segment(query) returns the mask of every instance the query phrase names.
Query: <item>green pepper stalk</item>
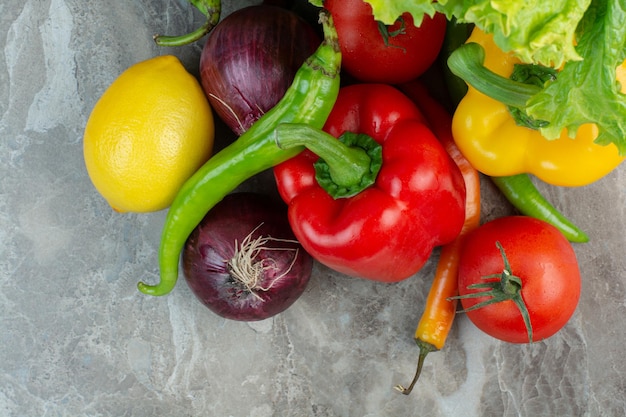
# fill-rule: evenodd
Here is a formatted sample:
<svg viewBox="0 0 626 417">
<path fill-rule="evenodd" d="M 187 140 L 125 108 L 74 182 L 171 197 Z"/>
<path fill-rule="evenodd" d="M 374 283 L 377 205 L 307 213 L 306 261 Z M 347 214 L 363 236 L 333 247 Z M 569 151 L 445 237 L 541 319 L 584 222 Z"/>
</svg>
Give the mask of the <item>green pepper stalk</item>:
<svg viewBox="0 0 626 417">
<path fill-rule="evenodd" d="M 321 158 L 314 165 L 316 173 L 316 180 L 334 199 L 352 197 L 371 185 L 375 183 L 376 177 L 382 165 L 382 146 L 368 135 L 346 132 L 337 139 L 333 136 L 321 130 L 302 124 L 282 124 L 276 128 L 276 141 L 278 146 L 284 149 L 288 149 L 297 146 L 304 146 Z"/>
<path fill-rule="evenodd" d="M 200 39 L 211 31 L 219 22 L 221 14 L 221 0 L 190 0 L 188 1 L 204 14 L 207 18 L 206 22 L 199 28 L 187 34 L 176 36 L 156 35 L 152 36 L 156 44 L 160 46 L 181 46 L 189 44 Z"/>
<path fill-rule="evenodd" d="M 234 142 L 213 156 L 184 184 L 174 200 L 168 212 L 162 234 L 159 252 L 160 282 L 153 286 L 139 281 L 138 288 L 144 294 L 159 296 L 169 293 L 175 286 L 178 276 L 180 254 L 189 235 L 208 211 L 244 181 L 259 173 L 293 157 L 302 151 L 303 147 L 283 149 L 276 146 L 274 130 L 280 123 L 303 123 L 319 129 L 323 126 L 336 100 L 340 85 L 341 56 L 336 31 L 330 15 L 322 10 L 320 17 L 324 32 L 324 40 L 315 53 L 305 61 L 296 74 L 293 82 L 281 100 Z"/>
<path fill-rule="evenodd" d="M 511 107 L 523 109 L 531 98 L 543 89 L 539 86 L 509 79 L 495 73 L 484 66 L 485 54 L 484 48 L 480 45 L 476 43 L 467 43 L 454 51 L 448 59 L 448 66 L 453 74 L 465 80 L 465 82 L 484 94 Z"/>
</svg>

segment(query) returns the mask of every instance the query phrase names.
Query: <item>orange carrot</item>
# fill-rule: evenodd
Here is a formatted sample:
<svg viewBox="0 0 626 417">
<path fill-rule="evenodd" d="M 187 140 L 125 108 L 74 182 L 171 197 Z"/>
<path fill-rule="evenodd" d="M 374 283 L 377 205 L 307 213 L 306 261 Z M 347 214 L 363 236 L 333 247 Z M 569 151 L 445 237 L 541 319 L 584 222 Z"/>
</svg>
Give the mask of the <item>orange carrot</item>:
<svg viewBox="0 0 626 417">
<path fill-rule="evenodd" d="M 440 255 L 434 278 L 427 298 L 425 307 L 415 332 L 414 338 L 420 350 L 416 373 L 410 385 L 406 388 L 399 384 L 395 388 L 406 395 L 410 394 L 420 375 L 424 360 L 428 353 L 442 349 L 453 323 L 456 312 L 456 300 L 449 300 L 458 294 L 458 264 L 460 251 L 466 234 L 478 227 L 480 220 L 480 178 L 478 173 L 462 154 L 454 142 L 451 130 L 451 116 L 438 102 L 429 95 L 425 87 L 417 81 L 399 85 L 399 89 L 415 102 L 430 123 L 433 131 L 457 165 L 463 176 L 466 189 L 466 213 L 465 222 L 459 236 L 453 241 L 441 247 Z"/>
</svg>

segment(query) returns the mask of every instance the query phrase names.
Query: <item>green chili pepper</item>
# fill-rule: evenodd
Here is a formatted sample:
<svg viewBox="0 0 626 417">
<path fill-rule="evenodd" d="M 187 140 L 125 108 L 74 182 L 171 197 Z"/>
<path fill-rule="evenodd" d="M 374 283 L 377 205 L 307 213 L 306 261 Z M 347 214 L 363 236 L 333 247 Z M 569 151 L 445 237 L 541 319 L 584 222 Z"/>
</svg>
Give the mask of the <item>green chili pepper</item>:
<svg viewBox="0 0 626 417">
<path fill-rule="evenodd" d="M 190 0 L 188 1 L 207 17 L 206 22 L 199 28 L 187 34 L 176 36 L 154 35 L 153 38 L 156 44 L 160 46 L 181 46 L 189 44 L 198 40 L 211 31 L 219 22 L 221 14 L 221 0 Z"/>
<path fill-rule="evenodd" d="M 320 17 L 324 32 L 324 41 L 313 55 L 308 58 L 296 74 L 293 82 L 281 100 L 234 142 L 213 156 L 184 184 L 169 209 L 162 234 L 159 252 L 160 281 L 156 286 L 138 282 L 138 289 L 145 294 L 158 296 L 168 294 L 175 286 L 178 276 L 180 254 L 189 235 L 210 209 L 245 180 L 300 153 L 305 147 L 282 149 L 276 145 L 275 130 L 280 123 L 304 123 L 316 128 L 322 128 L 333 106 L 339 91 L 341 58 L 336 31 L 330 15 L 322 10 Z"/>
<path fill-rule="evenodd" d="M 517 174 L 517 175 L 497 177 L 490 177 L 494 183 L 508 200 L 515 207 L 523 214 L 548 222 L 560 230 L 569 241 L 581 243 L 589 241 L 589 237 L 561 213 L 540 193 L 531 180 L 528 174 Z"/>
</svg>

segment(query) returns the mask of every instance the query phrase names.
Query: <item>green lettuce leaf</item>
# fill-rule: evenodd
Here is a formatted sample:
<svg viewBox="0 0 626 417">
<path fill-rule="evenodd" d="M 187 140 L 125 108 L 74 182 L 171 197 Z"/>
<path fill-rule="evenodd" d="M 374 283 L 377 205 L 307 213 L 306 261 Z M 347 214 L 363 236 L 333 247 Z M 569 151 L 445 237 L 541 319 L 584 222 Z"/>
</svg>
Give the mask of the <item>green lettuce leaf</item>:
<svg viewBox="0 0 626 417">
<path fill-rule="evenodd" d="M 424 15 L 433 16 L 441 4 L 438 5 L 429 0 L 363 0 L 372 6 L 374 17 L 378 20 L 387 25 L 393 24 L 403 13 L 407 12 L 412 15 L 414 22 L 417 26 L 422 22 Z"/>
<path fill-rule="evenodd" d="M 549 125 L 541 130 L 543 135 L 549 139 L 558 137 L 563 128 L 567 128 L 569 135 L 573 137 L 581 124 L 592 122 L 599 126 L 599 135 L 596 142 L 602 144 L 615 143 L 621 154 L 626 155 L 626 96 L 619 91 L 621 87 L 616 79 L 616 68 L 626 59 L 626 5 L 623 0 L 594 0 L 588 10 L 579 28 L 580 37 L 576 48 L 582 57 L 582 61 L 568 62 L 559 74 L 556 80 L 550 83 L 539 93 L 535 95 L 527 102 L 526 111 L 532 117 L 549 121 Z"/>
<path fill-rule="evenodd" d="M 375 18 L 386 24 L 391 24 L 404 12 L 409 12 L 417 23 L 422 21 L 424 14 L 432 15 L 436 11 L 443 13 L 449 18 L 454 17 L 458 22 L 475 24 L 485 32 L 493 34 L 496 44 L 504 51 L 513 51 L 522 61 L 559 67 L 567 61 L 581 59 L 574 47 L 575 30 L 592 0 L 479 0 L 442 0 L 435 2 L 428 0 L 364 0 L 372 6 Z"/>
</svg>

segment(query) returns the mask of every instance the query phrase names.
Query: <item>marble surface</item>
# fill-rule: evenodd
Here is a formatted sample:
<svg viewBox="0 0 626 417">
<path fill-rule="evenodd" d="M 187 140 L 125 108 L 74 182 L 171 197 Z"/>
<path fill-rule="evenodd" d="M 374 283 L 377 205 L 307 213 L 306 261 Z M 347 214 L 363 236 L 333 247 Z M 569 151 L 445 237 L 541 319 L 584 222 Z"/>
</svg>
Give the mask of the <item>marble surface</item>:
<svg viewBox="0 0 626 417">
<path fill-rule="evenodd" d="M 130 64 L 159 54 L 176 53 L 192 73 L 197 69 L 200 45 L 171 49 L 155 47 L 150 37 L 156 32 L 179 33 L 195 27 L 203 20 L 182 0 L 133 0 L 110 2 L 87 0 L 3 0 L 0 9 L 0 415 L 9 417 L 48 416 L 344 416 L 622 416 L 626 414 L 626 256 L 626 167 L 622 166 L 603 180 L 585 188 L 563 189 L 539 185 L 550 199 L 591 235 L 591 243 L 575 246 L 584 278 L 581 302 L 571 322 L 553 338 L 531 345 L 512 345 L 497 341 L 477 331 L 465 317 L 459 316 L 444 349 L 428 356 L 420 382 L 411 396 L 399 395 L 392 386 L 411 381 L 418 352 L 412 337 L 435 266 L 437 252 L 417 275 L 397 284 L 387 285 L 341 276 L 317 264 L 309 288 L 291 309 L 271 319 L 251 324 L 222 320 L 197 302 L 182 279 L 170 295 L 158 299 L 142 295 L 135 289 L 138 279 L 157 279 L 157 250 L 165 212 L 143 215 L 114 213 L 91 186 L 82 159 L 82 131 L 93 104 L 112 80 Z M 483 182 L 483 221 L 513 212 L 489 183 Z M 244 186 L 272 192 L 271 178 L 262 175 Z M 224 1 L 224 15 L 248 2 Z"/>
</svg>

